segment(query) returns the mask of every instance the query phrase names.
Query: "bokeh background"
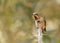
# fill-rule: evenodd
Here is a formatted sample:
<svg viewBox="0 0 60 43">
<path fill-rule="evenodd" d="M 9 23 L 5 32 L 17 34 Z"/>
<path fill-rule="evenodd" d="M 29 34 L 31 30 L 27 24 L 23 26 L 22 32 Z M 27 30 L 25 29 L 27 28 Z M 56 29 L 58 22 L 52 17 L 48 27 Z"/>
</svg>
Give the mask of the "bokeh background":
<svg viewBox="0 0 60 43">
<path fill-rule="evenodd" d="M 60 0 L 0 0 L 0 43 L 38 43 L 37 40 L 37 31 L 35 26 L 34 21 L 32 17 L 32 13 L 35 12 L 36 12 L 40 15 L 44 17 L 45 17 L 45 18 L 47 22 L 46 25 L 47 23 L 47 29 L 46 33 L 43 37 L 43 42 L 46 43 L 60 43 Z"/>
</svg>

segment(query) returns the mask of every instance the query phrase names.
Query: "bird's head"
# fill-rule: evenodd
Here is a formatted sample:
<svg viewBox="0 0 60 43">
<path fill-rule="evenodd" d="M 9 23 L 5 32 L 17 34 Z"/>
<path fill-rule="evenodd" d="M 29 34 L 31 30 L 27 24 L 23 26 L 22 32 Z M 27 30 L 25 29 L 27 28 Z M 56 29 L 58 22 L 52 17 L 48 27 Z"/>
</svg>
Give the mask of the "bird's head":
<svg viewBox="0 0 60 43">
<path fill-rule="evenodd" d="M 40 18 L 38 14 L 39 13 L 33 13 L 33 16 L 35 20 L 38 20 Z"/>
</svg>

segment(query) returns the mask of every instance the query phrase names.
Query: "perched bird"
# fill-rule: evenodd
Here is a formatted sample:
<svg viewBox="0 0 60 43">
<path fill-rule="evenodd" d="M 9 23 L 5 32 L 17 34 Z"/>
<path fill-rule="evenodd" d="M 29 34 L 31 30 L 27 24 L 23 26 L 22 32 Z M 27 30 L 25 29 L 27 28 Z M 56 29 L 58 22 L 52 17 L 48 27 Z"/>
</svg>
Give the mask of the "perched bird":
<svg viewBox="0 0 60 43">
<path fill-rule="evenodd" d="M 43 33 L 46 32 L 46 21 L 44 17 L 40 16 L 36 13 L 33 13 L 33 17 L 36 22 L 37 20 L 38 26 L 39 27 L 41 28 Z"/>
</svg>

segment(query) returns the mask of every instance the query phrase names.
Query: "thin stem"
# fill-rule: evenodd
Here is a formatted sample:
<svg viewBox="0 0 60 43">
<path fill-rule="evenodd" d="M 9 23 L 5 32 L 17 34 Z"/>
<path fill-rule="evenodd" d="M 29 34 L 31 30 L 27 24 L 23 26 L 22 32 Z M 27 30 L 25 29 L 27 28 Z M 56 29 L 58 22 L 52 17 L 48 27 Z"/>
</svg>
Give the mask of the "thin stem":
<svg viewBox="0 0 60 43">
<path fill-rule="evenodd" d="M 42 38 L 42 30 L 38 25 L 36 20 L 35 22 L 35 26 L 36 24 L 37 31 L 38 43 L 43 43 Z"/>
</svg>

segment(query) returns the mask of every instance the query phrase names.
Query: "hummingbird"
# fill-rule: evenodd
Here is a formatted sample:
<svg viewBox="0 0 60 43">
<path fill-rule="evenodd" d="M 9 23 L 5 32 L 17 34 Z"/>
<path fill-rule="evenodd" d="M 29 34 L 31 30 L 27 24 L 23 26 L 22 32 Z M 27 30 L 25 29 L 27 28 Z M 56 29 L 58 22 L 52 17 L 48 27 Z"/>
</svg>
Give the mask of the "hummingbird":
<svg viewBox="0 0 60 43">
<path fill-rule="evenodd" d="M 38 13 L 33 13 L 33 17 L 36 22 L 37 20 L 38 26 L 39 27 L 42 29 L 42 33 L 46 32 L 46 21 L 44 17 L 38 15 Z"/>
</svg>

